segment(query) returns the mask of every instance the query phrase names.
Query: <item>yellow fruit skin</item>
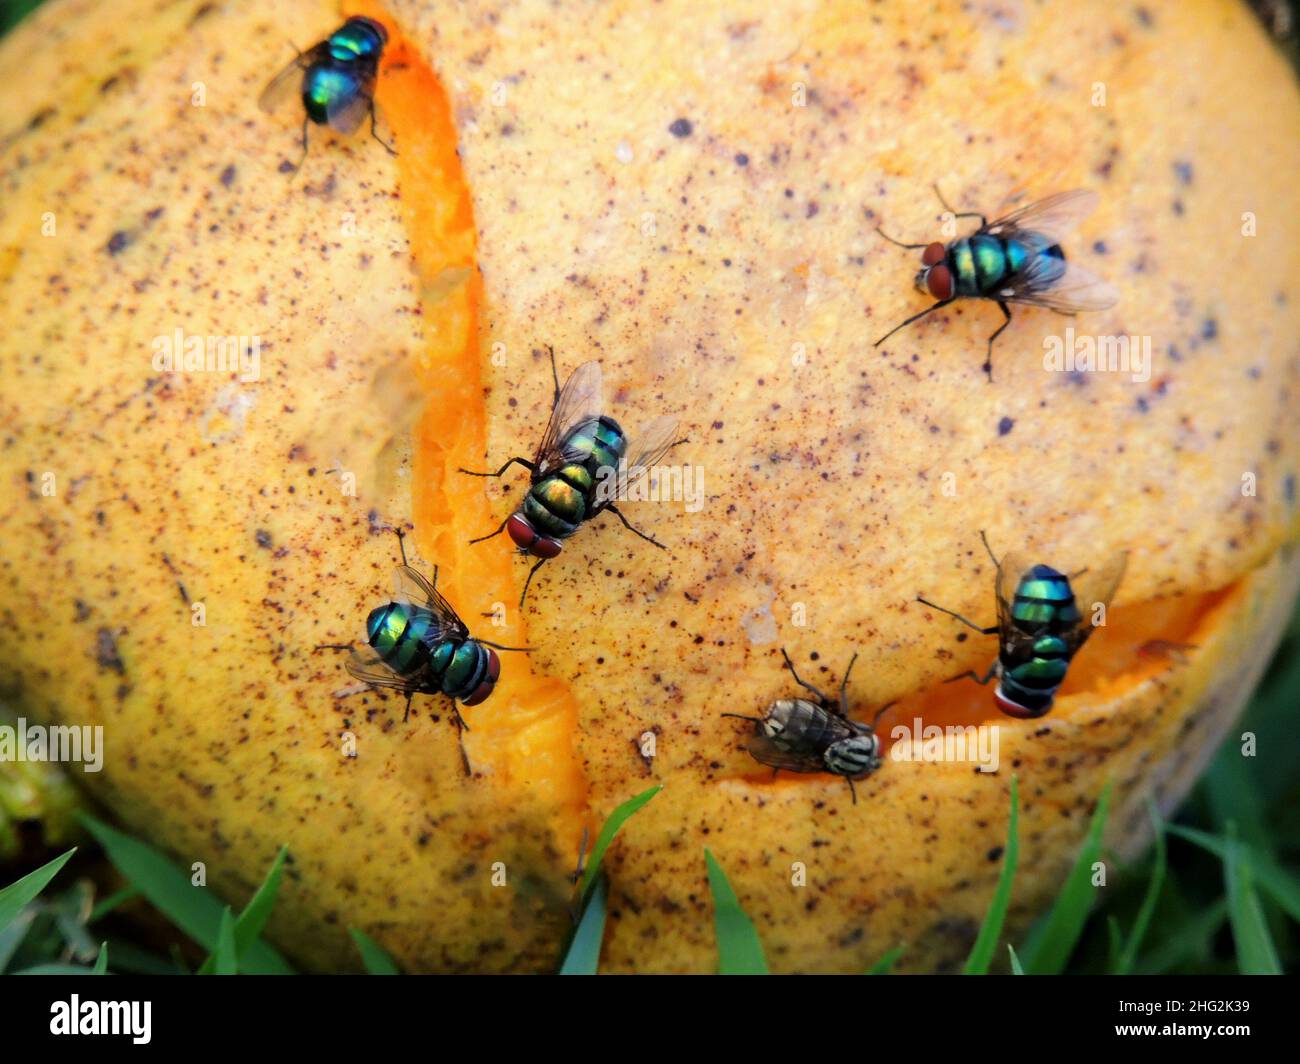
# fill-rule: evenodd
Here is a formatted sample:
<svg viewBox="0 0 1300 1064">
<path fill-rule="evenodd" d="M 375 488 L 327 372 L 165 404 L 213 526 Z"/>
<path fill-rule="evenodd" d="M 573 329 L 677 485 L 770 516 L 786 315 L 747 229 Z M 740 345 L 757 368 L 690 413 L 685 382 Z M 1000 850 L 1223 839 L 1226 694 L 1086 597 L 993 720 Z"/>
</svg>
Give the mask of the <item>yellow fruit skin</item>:
<svg viewBox="0 0 1300 1064">
<path fill-rule="evenodd" d="M 476 5 L 394 1 L 391 15 L 446 86 L 477 226 L 486 454 L 463 456 L 409 443 L 420 414 L 410 364 L 437 418 L 463 416 L 463 392 L 439 384 L 439 353 L 453 349 L 465 271 L 430 261 L 408 228 L 425 188 L 418 158 L 320 132 L 298 177 L 296 116 L 260 114 L 254 100 L 270 74 L 339 21 L 330 4 L 177 4 L 160 17 L 139 5 L 53 2 L 0 45 L 13 129 L 0 150 L 0 510 L 0 679 L 31 718 L 105 725 L 108 762 L 88 786 L 126 823 L 241 903 L 283 842 L 294 858 L 270 932 L 309 968 L 356 967 L 346 927 L 363 927 L 410 970 L 549 970 L 568 929 L 566 881 L 580 830 L 656 780 L 666 789 L 630 822 L 608 859 L 612 880 L 605 964 L 612 971 L 708 971 L 716 964 L 702 847 L 719 856 L 778 970 L 857 971 L 900 942 L 914 971 L 959 965 L 992 893 L 1013 771 L 1025 802 L 1013 935 L 1053 896 L 1104 782 L 1116 785 L 1110 843 L 1129 856 L 1143 844 L 1146 796 L 1174 807 L 1254 686 L 1296 592 L 1297 334 L 1300 330 L 1300 105 L 1294 79 L 1241 4 L 1213 2 L 1086 3 L 1031 5 L 1011 16 L 968 5 L 779 4 L 614 3 L 570 11 L 531 1 Z M 563 369 L 601 357 L 612 412 L 630 431 L 668 411 L 692 442 L 676 453 L 705 472 L 705 506 L 629 505 L 629 517 L 672 547 L 665 555 L 602 517 L 541 571 L 520 619 L 498 541 L 468 548 L 518 501 L 522 478 L 488 489 L 468 515 L 444 504 L 458 460 L 483 469 L 532 450 L 550 402 L 543 343 L 555 344 Z M 1117 308 L 1073 321 L 1022 310 L 996 346 L 992 386 L 979 369 L 997 308 L 968 303 L 873 348 L 870 341 L 926 303 L 910 284 L 916 260 L 873 234 L 876 223 L 909 242 L 939 238 L 933 181 L 961 208 L 996 212 L 1013 197 L 1091 186 L 1103 201 L 1067 250 L 1121 289 Z M 396 547 L 384 524 L 414 520 L 416 564 L 443 563 L 451 598 L 470 622 L 504 602 L 509 625 L 486 637 L 538 648 L 469 719 L 467 780 L 443 708 L 422 699 L 404 726 L 399 699 L 360 693 L 321 643 L 350 640 L 386 589 Z M 989 661 L 994 646 L 914 601 L 924 595 L 990 624 L 993 575 L 977 530 L 1002 550 L 1022 549 L 1075 569 L 1127 548 L 1130 566 L 1107 625 L 1083 650 L 1052 716 L 1027 723 L 1000 718 L 986 689 L 940 682 Z M 1001 767 L 889 762 L 850 799 L 842 781 L 820 775 L 769 781 L 722 712 L 751 713 L 791 691 L 780 644 L 814 683 L 833 688 L 854 650 L 853 713 L 902 699 L 885 719 L 999 724 Z M 1152 338 L 1152 380 L 1044 373 L 1042 338 L 1065 328 Z M 262 377 L 156 373 L 150 345 L 179 326 L 188 334 L 262 336 Z M 1138 654 L 1153 638 L 1196 645 L 1179 659 Z"/>
</svg>

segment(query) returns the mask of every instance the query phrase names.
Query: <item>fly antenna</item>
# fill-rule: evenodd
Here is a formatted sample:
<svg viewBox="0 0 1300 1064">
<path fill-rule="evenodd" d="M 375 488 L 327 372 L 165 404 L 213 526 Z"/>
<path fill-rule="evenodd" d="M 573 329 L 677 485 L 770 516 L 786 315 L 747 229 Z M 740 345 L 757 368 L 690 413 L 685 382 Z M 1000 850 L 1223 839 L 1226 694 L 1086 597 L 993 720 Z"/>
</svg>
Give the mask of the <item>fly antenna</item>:
<svg viewBox="0 0 1300 1064">
<path fill-rule="evenodd" d="M 985 532 L 982 528 L 980 534 L 981 539 L 992 561 L 997 568 L 1001 569 L 1001 563 L 992 550 Z"/>
</svg>

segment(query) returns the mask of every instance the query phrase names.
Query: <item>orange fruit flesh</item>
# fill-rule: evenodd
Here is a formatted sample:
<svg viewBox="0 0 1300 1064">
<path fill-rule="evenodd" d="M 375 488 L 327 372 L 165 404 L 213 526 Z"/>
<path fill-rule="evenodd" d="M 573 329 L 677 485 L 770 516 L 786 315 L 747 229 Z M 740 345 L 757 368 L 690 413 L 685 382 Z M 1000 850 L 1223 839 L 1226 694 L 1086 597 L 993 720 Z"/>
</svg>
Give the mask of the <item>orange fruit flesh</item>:
<svg viewBox="0 0 1300 1064">
<path fill-rule="evenodd" d="M 428 403 L 414 433 L 412 514 L 416 540 L 424 556 L 440 560 L 439 586 L 478 636 L 509 646 L 528 645 L 522 611 L 507 609 L 508 623 L 494 628 L 478 617 L 500 603 L 514 606 L 520 591 L 514 554 L 505 538 L 473 546 L 468 541 L 495 527 L 505 515 L 492 513 L 480 479 L 457 473 L 459 468 L 478 469 L 487 444 L 486 415 L 479 350 L 482 279 L 475 264 L 475 228 L 471 200 L 460 165 L 448 97 L 436 77 L 379 4 L 362 3 L 348 11 L 382 21 L 390 34 L 375 98 L 402 149 L 396 160 L 404 193 L 401 202 L 419 286 L 426 342 L 415 372 Z M 526 654 L 504 654 L 502 676 L 491 698 L 473 710 L 472 729 L 462 736 L 472 764 L 496 784 L 508 789 L 526 786 L 542 807 L 554 810 L 552 828 L 576 853 L 586 810 L 586 786 L 571 744 L 576 722 L 576 701 L 566 684 L 533 671 Z"/>
</svg>

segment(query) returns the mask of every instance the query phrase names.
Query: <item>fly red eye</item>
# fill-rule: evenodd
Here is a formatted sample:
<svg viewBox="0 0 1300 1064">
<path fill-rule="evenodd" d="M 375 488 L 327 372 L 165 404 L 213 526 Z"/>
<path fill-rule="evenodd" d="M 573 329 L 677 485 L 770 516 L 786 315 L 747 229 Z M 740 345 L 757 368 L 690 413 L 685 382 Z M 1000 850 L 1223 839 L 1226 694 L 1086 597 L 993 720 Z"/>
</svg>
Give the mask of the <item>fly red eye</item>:
<svg viewBox="0 0 1300 1064">
<path fill-rule="evenodd" d="M 521 550 L 527 551 L 538 537 L 529 523 L 520 514 L 514 514 L 508 519 L 506 528 L 510 537 Z"/>
<path fill-rule="evenodd" d="M 926 266 L 934 266 L 942 262 L 946 255 L 946 250 L 944 244 L 935 242 L 928 245 L 923 252 L 922 259 L 922 264 Z"/>
<path fill-rule="evenodd" d="M 953 281 L 951 272 L 945 264 L 933 265 L 928 271 L 926 279 L 928 290 L 936 299 L 945 300 L 952 298 L 953 292 Z"/>
<path fill-rule="evenodd" d="M 467 707 L 477 706 L 487 699 L 491 694 L 495 685 L 494 681 L 486 680 L 474 690 L 469 697 L 462 700 L 462 704 Z"/>
<path fill-rule="evenodd" d="M 562 551 L 562 544 L 557 540 L 546 537 L 537 537 L 530 547 L 530 553 L 534 556 L 539 558 L 548 559 L 556 557 Z"/>
</svg>

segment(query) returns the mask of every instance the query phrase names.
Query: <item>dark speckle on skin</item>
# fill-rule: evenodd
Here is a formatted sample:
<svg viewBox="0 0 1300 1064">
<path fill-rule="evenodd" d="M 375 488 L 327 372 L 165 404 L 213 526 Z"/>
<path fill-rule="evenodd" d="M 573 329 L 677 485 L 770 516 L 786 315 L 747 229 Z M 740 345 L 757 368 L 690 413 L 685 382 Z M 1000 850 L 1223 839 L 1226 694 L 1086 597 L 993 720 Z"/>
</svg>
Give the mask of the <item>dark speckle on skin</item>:
<svg viewBox="0 0 1300 1064">
<path fill-rule="evenodd" d="M 97 632 L 96 639 L 96 659 L 101 669 L 110 669 L 123 676 L 125 672 L 124 663 L 118 651 L 115 634 L 111 629 L 100 627 Z"/>
<path fill-rule="evenodd" d="M 995 862 L 1001 859 L 1005 848 L 999 845 L 990 849 L 986 855 L 989 862 Z"/>
<path fill-rule="evenodd" d="M 110 255 L 115 256 L 122 252 L 131 243 L 131 237 L 125 230 L 119 230 L 113 233 L 106 245 L 106 249 Z"/>
<path fill-rule="evenodd" d="M 734 157 L 736 164 L 742 167 L 747 166 L 749 162 L 749 156 L 745 153 L 737 153 Z"/>
<path fill-rule="evenodd" d="M 1218 327 L 1217 320 L 1213 318 L 1206 318 L 1202 326 L 1201 335 L 1204 340 L 1211 341 L 1217 338 L 1218 332 Z"/>
<path fill-rule="evenodd" d="M 1106 244 L 1103 240 L 1098 240 L 1093 243 L 1092 249 L 1096 254 L 1103 255 L 1108 253 L 1108 248 Z"/>
<path fill-rule="evenodd" d="M 998 432 L 999 436 L 1007 436 L 1011 431 L 1015 424 L 1014 419 L 1005 416 L 1000 419 L 998 426 Z"/>
<path fill-rule="evenodd" d="M 690 136 L 693 130 L 692 122 L 685 118 L 677 118 L 668 128 L 670 133 L 679 138 L 685 138 Z"/>
<path fill-rule="evenodd" d="M 233 184 L 237 171 L 234 165 L 230 163 L 222 172 L 220 176 L 221 183 L 224 187 L 229 188 Z"/>
<path fill-rule="evenodd" d="M 257 530 L 255 537 L 258 546 L 267 549 L 271 548 L 272 542 L 272 538 L 269 532 L 262 530 Z"/>
<path fill-rule="evenodd" d="M 1142 27 L 1147 28 L 1153 25 L 1154 21 L 1153 17 L 1148 9 L 1139 5 L 1133 12 L 1137 21 Z"/>
<path fill-rule="evenodd" d="M 1176 161 L 1173 165 L 1174 171 L 1180 183 L 1186 186 L 1191 186 L 1193 179 L 1193 168 L 1191 163 L 1183 161 Z"/>
<path fill-rule="evenodd" d="M 1296 498 L 1296 475 L 1292 473 L 1286 476 L 1284 480 L 1284 495 L 1288 503 L 1294 505 Z"/>
</svg>

